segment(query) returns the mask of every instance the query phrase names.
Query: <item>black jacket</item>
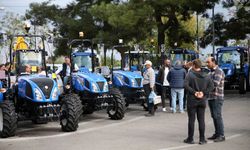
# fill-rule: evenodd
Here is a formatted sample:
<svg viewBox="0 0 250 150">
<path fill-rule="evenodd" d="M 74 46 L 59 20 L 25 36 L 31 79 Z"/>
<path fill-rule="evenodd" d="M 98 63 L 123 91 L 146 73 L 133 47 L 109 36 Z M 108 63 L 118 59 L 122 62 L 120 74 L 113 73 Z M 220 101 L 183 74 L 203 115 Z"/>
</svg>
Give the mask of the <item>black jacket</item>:
<svg viewBox="0 0 250 150">
<path fill-rule="evenodd" d="M 66 76 L 67 64 L 65 63 L 63 63 L 63 67 L 61 72 L 60 73 L 61 77 L 64 78 Z"/>
<path fill-rule="evenodd" d="M 185 79 L 185 88 L 187 91 L 187 97 L 188 103 L 197 101 L 206 100 L 210 92 L 214 89 L 214 85 L 212 80 L 210 76 L 205 72 L 201 70 L 201 71 L 198 72 L 193 70 L 190 70 L 187 75 Z M 204 97 L 201 99 L 196 98 L 194 94 L 199 91 L 202 91 L 204 93 Z"/>
<path fill-rule="evenodd" d="M 163 84 L 164 80 L 165 72 L 165 66 L 164 66 L 160 68 L 158 74 L 157 78 L 157 82 L 160 82 L 158 83 Z M 169 66 L 169 72 L 171 68 Z"/>
</svg>

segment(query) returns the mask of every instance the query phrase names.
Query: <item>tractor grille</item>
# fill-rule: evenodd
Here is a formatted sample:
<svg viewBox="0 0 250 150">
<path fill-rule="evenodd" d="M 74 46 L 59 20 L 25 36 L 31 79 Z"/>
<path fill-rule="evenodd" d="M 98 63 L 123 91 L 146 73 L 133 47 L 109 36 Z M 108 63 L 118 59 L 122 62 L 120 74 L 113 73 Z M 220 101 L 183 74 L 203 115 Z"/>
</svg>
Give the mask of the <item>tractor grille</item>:
<svg viewBox="0 0 250 150">
<path fill-rule="evenodd" d="M 98 85 L 101 91 L 103 91 L 104 86 L 104 82 L 97 82 Z"/>
<path fill-rule="evenodd" d="M 223 69 L 225 76 L 227 74 L 229 69 Z"/>
<path fill-rule="evenodd" d="M 125 83 L 129 85 L 130 85 L 129 82 L 129 78 L 125 77 L 124 80 Z"/>
<path fill-rule="evenodd" d="M 45 78 L 34 78 L 36 79 L 32 79 L 30 80 L 37 84 L 38 87 L 40 88 L 44 95 L 46 99 L 50 98 L 50 94 L 52 90 L 53 86 L 53 80 Z"/>
<path fill-rule="evenodd" d="M 86 80 L 84 81 L 86 88 L 90 89 L 90 84 L 88 80 Z"/>
<path fill-rule="evenodd" d="M 138 86 L 141 86 L 141 83 L 142 79 L 140 78 L 135 78 L 136 81 Z"/>
<path fill-rule="evenodd" d="M 33 99 L 33 95 L 31 86 L 28 82 L 26 85 L 26 95 L 32 99 Z"/>
</svg>

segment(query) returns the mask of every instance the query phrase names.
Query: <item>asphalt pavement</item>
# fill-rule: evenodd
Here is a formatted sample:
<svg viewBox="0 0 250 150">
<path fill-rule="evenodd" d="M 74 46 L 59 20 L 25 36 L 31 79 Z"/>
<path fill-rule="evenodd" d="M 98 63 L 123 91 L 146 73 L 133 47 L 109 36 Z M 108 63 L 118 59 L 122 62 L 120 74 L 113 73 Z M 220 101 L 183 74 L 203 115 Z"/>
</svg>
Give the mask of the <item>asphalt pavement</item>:
<svg viewBox="0 0 250 150">
<path fill-rule="evenodd" d="M 99 111 L 90 115 L 82 116 L 79 126 L 78 131 L 74 132 L 61 132 L 59 122 L 51 122 L 45 125 L 34 125 L 29 121 L 19 122 L 17 132 L 15 137 L 4 139 L 0 139 L 0 150 L 47 150 L 51 149 L 56 150 L 125 150 L 196 150 L 250 150 L 250 93 L 241 96 L 234 91 L 227 91 L 223 108 L 223 115 L 224 119 L 226 142 L 215 143 L 211 141 L 204 145 L 198 145 L 198 125 L 196 120 L 195 140 L 196 144 L 191 145 L 183 143 L 183 141 L 187 136 L 187 113 L 182 114 L 180 113 L 173 114 L 169 111 L 163 113 L 160 106 L 154 117 L 144 117 L 145 112 L 141 106 L 136 104 L 130 105 L 125 117 L 123 120 L 115 121 L 109 119 L 105 111 Z M 209 108 L 206 109 L 206 136 L 208 137 L 212 135 L 214 131 L 213 123 L 210 114 Z"/>
</svg>

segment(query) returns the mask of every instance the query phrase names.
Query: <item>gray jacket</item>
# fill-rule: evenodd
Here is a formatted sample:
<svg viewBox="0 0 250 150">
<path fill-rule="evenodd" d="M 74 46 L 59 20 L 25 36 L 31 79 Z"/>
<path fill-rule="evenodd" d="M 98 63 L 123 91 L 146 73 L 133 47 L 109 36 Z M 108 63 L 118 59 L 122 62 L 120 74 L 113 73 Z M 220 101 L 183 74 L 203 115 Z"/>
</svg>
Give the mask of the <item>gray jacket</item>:
<svg viewBox="0 0 250 150">
<path fill-rule="evenodd" d="M 150 84 L 150 88 L 153 88 L 155 84 L 155 73 L 153 69 L 152 70 L 152 66 L 151 68 L 145 70 L 145 72 L 143 74 L 144 79 L 143 80 L 143 85 Z"/>
</svg>

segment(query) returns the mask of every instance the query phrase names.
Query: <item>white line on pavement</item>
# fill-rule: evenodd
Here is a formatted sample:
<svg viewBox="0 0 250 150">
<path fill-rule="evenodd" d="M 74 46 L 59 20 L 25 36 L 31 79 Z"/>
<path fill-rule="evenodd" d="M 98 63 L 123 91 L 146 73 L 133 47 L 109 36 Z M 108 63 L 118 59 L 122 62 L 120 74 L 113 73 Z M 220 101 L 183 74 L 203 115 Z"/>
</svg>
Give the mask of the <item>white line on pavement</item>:
<svg viewBox="0 0 250 150">
<path fill-rule="evenodd" d="M 174 147 L 166 148 L 158 149 L 161 150 L 172 150 L 185 149 L 186 148 L 199 146 L 199 144 L 190 144 L 192 145 L 188 144 L 190 145 L 185 145 Z M 226 140 L 229 140 L 242 136 L 242 134 L 237 134 L 227 137 L 226 136 Z M 212 141 L 208 141 L 207 145 L 208 144 L 215 143 Z"/>
<path fill-rule="evenodd" d="M 89 128 L 81 130 L 79 130 L 75 132 L 65 132 L 61 134 L 52 135 L 44 136 L 38 137 L 40 136 L 32 137 L 23 137 L 19 138 L 15 137 L 6 139 L 0 139 L 0 142 L 21 141 L 32 140 L 45 139 L 59 137 L 63 137 L 71 135 L 76 135 L 80 133 L 84 133 L 93 131 L 102 129 L 110 127 L 118 126 L 132 122 L 143 119 L 144 118 L 146 117 L 142 116 L 139 116 L 141 117 L 136 117 L 136 118 L 120 122 L 117 122 L 109 124 L 104 126 L 98 127 Z"/>
</svg>

